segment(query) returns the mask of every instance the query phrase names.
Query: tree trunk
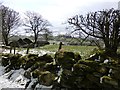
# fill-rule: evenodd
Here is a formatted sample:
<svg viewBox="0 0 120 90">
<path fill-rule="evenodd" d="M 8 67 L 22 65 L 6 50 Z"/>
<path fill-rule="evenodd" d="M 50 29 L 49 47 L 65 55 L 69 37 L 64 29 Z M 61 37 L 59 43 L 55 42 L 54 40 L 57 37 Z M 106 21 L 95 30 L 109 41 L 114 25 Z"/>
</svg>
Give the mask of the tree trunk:
<svg viewBox="0 0 120 90">
<path fill-rule="evenodd" d="M 10 46 L 10 53 L 12 53 L 12 46 Z"/>
<path fill-rule="evenodd" d="M 36 45 L 37 41 L 37 37 L 35 35 L 35 40 L 34 42 Z"/>
<path fill-rule="evenodd" d="M 28 54 L 29 53 L 30 45 L 27 45 L 27 49 L 26 54 Z"/>
<path fill-rule="evenodd" d="M 36 45 L 37 43 L 38 36 L 39 35 L 35 34 L 34 39 L 34 47 L 38 46 Z"/>
<path fill-rule="evenodd" d="M 6 46 L 8 46 L 8 37 L 7 33 L 3 30 L 2 31 L 2 35 L 3 41 Z"/>
<path fill-rule="evenodd" d="M 7 47 L 8 45 L 8 39 L 6 38 L 4 38 L 4 42 Z"/>
<path fill-rule="evenodd" d="M 15 55 L 16 47 L 16 46 L 14 46 L 14 53 Z"/>
</svg>

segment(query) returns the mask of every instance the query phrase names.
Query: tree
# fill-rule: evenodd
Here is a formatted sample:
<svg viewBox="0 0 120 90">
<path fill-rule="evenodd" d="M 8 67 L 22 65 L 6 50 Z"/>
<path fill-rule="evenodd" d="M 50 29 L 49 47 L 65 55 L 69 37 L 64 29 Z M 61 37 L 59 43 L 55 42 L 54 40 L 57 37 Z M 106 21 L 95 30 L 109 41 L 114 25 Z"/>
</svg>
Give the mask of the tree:
<svg viewBox="0 0 120 90">
<path fill-rule="evenodd" d="M 14 31 L 19 25 L 20 27 L 20 16 L 18 12 L 14 11 L 15 10 L 8 8 L 10 7 L 5 7 L 4 5 L 0 5 L 1 17 L 2 32 L 2 37 L 4 38 L 2 38 L 5 45 L 8 45 L 9 41 L 8 43 L 9 39 L 10 33 Z"/>
<path fill-rule="evenodd" d="M 114 10 L 112 7 L 112 9 L 95 12 L 92 12 L 88 13 L 85 17 L 82 15 L 77 15 L 74 17 L 68 19 L 69 26 L 70 25 L 72 25 L 74 29 L 74 31 L 78 31 L 79 30 L 81 31 L 88 36 L 90 36 L 100 39 L 104 42 L 105 48 L 105 52 L 111 55 L 112 53 L 116 54 L 120 41 L 120 10 Z"/>
<path fill-rule="evenodd" d="M 43 30 L 43 36 L 46 42 L 47 41 L 48 41 L 51 36 L 52 36 L 52 32 L 48 29 L 44 29 L 46 30 Z"/>
<path fill-rule="evenodd" d="M 50 23 L 46 20 L 42 18 L 42 16 L 37 13 L 28 11 L 27 10 L 26 15 L 28 17 L 25 18 L 26 20 L 24 24 L 25 27 L 26 25 L 27 29 L 25 29 L 28 33 L 32 32 L 34 35 L 34 44 L 36 44 L 40 31 L 41 32 L 44 30 L 48 30 L 48 26 L 50 26 Z"/>
</svg>

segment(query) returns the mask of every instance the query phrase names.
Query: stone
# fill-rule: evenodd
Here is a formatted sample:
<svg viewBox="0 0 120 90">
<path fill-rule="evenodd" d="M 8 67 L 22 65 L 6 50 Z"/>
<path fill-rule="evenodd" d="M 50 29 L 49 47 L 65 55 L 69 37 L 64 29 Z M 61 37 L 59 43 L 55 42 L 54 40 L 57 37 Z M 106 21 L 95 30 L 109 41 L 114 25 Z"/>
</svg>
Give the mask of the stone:
<svg viewBox="0 0 120 90">
<path fill-rule="evenodd" d="M 24 76 L 29 79 L 31 79 L 31 72 L 29 71 L 25 71 Z"/>
<path fill-rule="evenodd" d="M 37 69 L 32 72 L 32 77 L 34 78 L 38 78 L 41 74 L 40 70 Z"/>
<path fill-rule="evenodd" d="M 114 79 L 110 78 L 112 77 L 107 76 L 103 76 L 102 79 L 102 83 L 104 84 L 113 85 L 115 88 L 117 86 L 118 88 L 118 81 Z"/>
<path fill-rule="evenodd" d="M 41 75 L 39 77 L 39 83 L 46 86 L 51 86 L 53 83 L 55 79 L 55 75 L 52 73 L 48 71 L 41 72 Z"/>
<path fill-rule="evenodd" d="M 37 60 L 41 62 L 44 62 L 49 63 L 53 62 L 53 57 L 52 59 L 51 55 L 47 54 L 44 55 L 39 57 L 38 58 Z"/>
<path fill-rule="evenodd" d="M 7 57 L 2 56 L 1 65 L 5 67 L 5 66 L 9 65 L 9 58 Z"/>
</svg>

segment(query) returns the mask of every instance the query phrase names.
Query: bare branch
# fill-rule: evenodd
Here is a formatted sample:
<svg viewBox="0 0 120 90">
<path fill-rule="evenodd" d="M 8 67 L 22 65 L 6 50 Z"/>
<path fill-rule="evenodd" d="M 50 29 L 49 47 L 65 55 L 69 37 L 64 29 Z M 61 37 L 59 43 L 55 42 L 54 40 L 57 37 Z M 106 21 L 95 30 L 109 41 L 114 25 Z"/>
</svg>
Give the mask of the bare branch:
<svg viewBox="0 0 120 90">
<path fill-rule="evenodd" d="M 48 29 L 48 28 L 50 25 L 50 23 L 46 20 L 43 19 L 41 15 L 35 12 L 33 12 L 27 11 L 25 15 L 27 16 L 26 19 L 26 23 L 22 24 L 26 27 L 27 27 L 26 31 L 28 32 L 29 29 L 29 31 L 34 33 L 34 41 L 35 39 L 34 43 L 36 43 L 40 32 L 41 32 L 46 29 Z"/>
<path fill-rule="evenodd" d="M 91 36 L 97 38 L 102 39 L 104 43 L 106 48 L 109 48 L 109 50 L 112 49 L 116 50 L 115 51 L 115 53 L 120 42 L 119 38 L 120 40 L 120 10 L 115 10 L 112 8 L 113 9 L 106 10 L 95 12 L 91 12 L 89 13 L 85 16 L 81 15 L 77 15 L 73 17 L 68 19 L 68 21 L 69 25 L 73 27 L 74 29 L 73 33 L 74 32 L 75 32 L 79 30 L 80 31 L 81 31 L 89 36 Z"/>
</svg>

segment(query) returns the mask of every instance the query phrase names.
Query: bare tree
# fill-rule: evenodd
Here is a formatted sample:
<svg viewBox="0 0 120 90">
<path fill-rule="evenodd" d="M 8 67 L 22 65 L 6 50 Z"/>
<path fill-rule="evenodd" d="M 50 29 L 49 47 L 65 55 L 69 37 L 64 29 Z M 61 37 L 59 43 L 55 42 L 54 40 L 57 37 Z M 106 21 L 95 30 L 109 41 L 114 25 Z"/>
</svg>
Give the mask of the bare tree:
<svg viewBox="0 0 120 90">
<path fill-rule="evenodd" d="M 20 16 L 18 12 L 14 11 L 15 10 L 8 8 L 10 7 L 5 7 L 4 5 L 0 5 L 0 12 L 1 10 L 0 14 L 1 12 L 1 17 L 2 31 L 3 43 L 4 41 L 5 45 L 9 45 L 8 44 L 10 33 L 14 31 L 14 29 L 16 29 L 20 24 Z"/>
<path fill-rule="evenodd" d="M 111 10 L 106 10 L 95 12 L 88 13 L 85 17 L 82 15 L 76 15 L 75 17 L 71 18 L 68 19 L 68 23 L 73 26 L 74 30 L 74 31 L 78 31 L 79 30 L 86 34 L 86 35 L 101 39 L 104 42 L 105 46 L 105 52 L 109 54 L 113 53 L 116 54 L 120 41 L 120 10 L 119 10 L 109 9 Z"/>
<path fill-rule="evenodd" d="M 41 15 L 37 13 L 28 11 L 26 12 L 26 16 L 25 20 L 26 18 L 24 25 L 24 26 L 28 27 L 24 30 L 26 30 L 26 32 L 30 33 L 31 31 L 34 35 L 34 44 L 36 44 L 40 31 L 41 32 L 44 30 L 48 30 L 48 28 L 50 25 L 50 24 L 47 20 L 43 19 Z"/>
</svg>

